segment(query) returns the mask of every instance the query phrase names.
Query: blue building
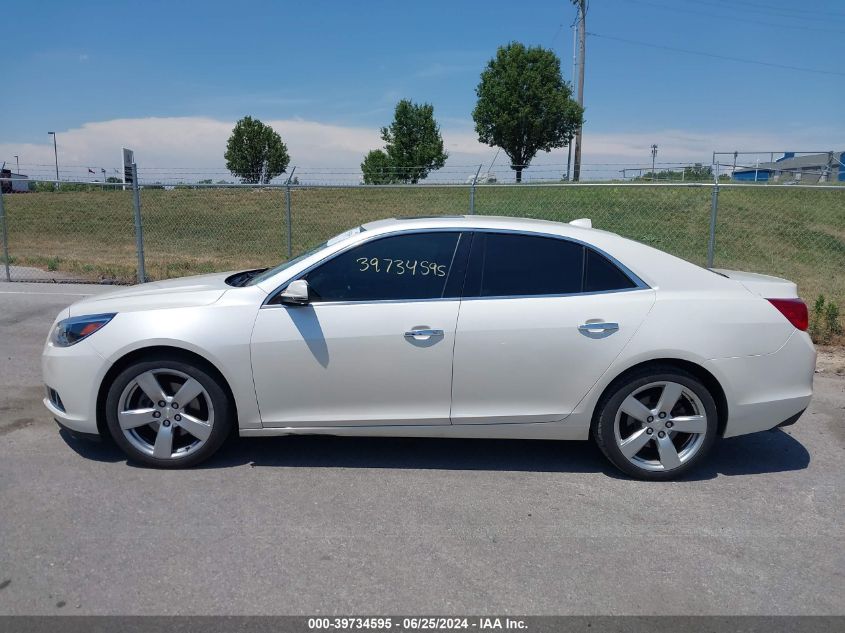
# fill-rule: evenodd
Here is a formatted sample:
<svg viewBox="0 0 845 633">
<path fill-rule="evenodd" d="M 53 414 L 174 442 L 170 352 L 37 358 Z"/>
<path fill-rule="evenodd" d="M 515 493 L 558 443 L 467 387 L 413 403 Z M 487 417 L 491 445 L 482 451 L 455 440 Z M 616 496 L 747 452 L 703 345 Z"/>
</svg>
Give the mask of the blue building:
<svg viewBox="0 0 845 633">
<path fill-rule="evenodd" d="M 845 152 L 831 152 L 798 156 L 793 152 L 788 152 L 774 162 L 763 162 L 753 166 L 739 167 L 732 172 L 732 180 L 739 182 L 781 182 L 813 184 L 836 181 L 845 182 Z"/>
</svg>

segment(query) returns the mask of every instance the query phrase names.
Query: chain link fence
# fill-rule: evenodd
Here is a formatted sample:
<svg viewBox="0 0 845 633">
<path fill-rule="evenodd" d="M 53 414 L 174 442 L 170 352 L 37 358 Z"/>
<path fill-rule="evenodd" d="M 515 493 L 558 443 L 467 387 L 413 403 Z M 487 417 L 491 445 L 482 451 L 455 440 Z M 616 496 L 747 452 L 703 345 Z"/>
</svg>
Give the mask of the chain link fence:
<svg viewBox="0 0 845 633">
<path fill-rule="evenodd" d="M 475 214 L 541 218 L 563 222 L 582 217 L 592 218 L 593 225 L 651 245 L 698 264 L 772 274 L 797 281 L 802 297 L 811 302 L 821 293 L 845 306 L 845 186 L 800 186 L 709 184 L 538 183 L 534 184 L 400 185 L 141 185 L 138 194 L 145 274 L 148 280 L 272 265 L 317 244 L 347 228 L 385 217 Z M 39 181 L 30 193 L 0 193 L 0 210 L 4 240 L 0 278 L 13 281 L 63 281 L 109 283 L 136 283 L 139 269 L 133 191 L 117 185 Z"/>
</svg>

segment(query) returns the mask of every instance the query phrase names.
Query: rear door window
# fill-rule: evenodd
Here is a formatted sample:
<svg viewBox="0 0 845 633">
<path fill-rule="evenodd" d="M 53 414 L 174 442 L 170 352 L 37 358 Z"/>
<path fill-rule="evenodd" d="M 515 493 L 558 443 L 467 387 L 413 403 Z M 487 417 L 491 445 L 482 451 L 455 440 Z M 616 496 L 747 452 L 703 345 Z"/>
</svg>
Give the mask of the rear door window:
<svg viewBox="0 0 845 633">
<path fill-rule="evenodd" d="M 577 293 L 581 291 L 582 285 L 584 250 L 582 245 L 565 240 L 538 236 L 478 232 L 475 237 L 473 245 L 472 265 L 467 280 L 467 295 L 480 297 L 550 295 Z"/>
<path fill-rule="evenodd" d="M 561 295 L 621 290 L 638 287 L 631 277 L 607 257 L 595 250 L 578 242 L 551 237 L 507 233 L 477 232 L 474 237 L 464 292 L 465 297 L 500 297 Z"/>
</svg>

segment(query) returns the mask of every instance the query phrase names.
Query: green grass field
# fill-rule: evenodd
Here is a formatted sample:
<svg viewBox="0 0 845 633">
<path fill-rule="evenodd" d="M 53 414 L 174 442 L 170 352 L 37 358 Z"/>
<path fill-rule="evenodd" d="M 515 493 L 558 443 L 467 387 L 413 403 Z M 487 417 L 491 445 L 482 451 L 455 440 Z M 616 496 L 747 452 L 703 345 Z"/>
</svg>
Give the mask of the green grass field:
<svg viewBox="0 0 845 633">
<path fill-rule="evenodd" d="M 845 189 L 753 187 L 721 187 L 719 202 L 715 266 L 781 275 L 799 282 L 801 294 L 810 300 L 822 292 L 845 307 Z M 287 257 L 284 191 L 279 189 L 146 189 L 141 191 L 147 274 L 155 279 L 205 272 L 271 265 Z M 477 214 L 521 216 L 566 221 L 579 217 L 592 217 L 593 225 L 652 245 L 699 264 L 706 261 L 712 187 L 538 186 L 511 187 L 488 185 L 476 189 Z M 130 282 L 134 280 L 136 262 L 131 191 L 90 191 L 86 192 L 45 192 L 4 196 L 11 263 L 65 272 L 77 278 Z M 386 217 L 467 213 L 470 195 L 467 187 L 422 186 L 403 188 L 295 188 L 292 192 L 292 241 L 294 254 L 354 225 Z"/>
</svg>

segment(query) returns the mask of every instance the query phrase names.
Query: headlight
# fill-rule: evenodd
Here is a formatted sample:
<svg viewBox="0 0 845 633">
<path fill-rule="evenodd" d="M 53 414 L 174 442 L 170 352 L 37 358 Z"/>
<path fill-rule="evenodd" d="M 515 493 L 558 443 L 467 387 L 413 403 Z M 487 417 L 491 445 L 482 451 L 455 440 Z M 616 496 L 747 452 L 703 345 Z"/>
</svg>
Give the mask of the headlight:
<svg viewBox="0 0 845 633">
<path fill-rule="evenodd" d="M 114 313 L 74 317 L 62 320 L 56 326 L 52 333 L 51 338 L 52 343 L 59 347 L 68 347 L 75 344 L 91 335 L 103 327 L 115 317 Z"/>
</svg>

